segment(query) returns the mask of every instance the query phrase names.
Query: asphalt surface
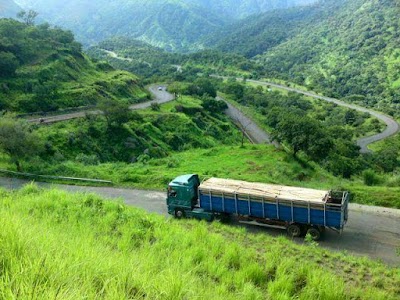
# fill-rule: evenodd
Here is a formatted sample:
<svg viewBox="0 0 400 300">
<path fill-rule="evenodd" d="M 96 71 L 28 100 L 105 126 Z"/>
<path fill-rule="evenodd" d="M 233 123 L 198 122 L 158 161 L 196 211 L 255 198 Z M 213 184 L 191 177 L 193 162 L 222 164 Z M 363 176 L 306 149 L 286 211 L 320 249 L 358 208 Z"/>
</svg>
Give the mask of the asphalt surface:
<svg viewBox="0 0 400 300">
<path fill-rule="evenodd" d="M 341 251 L 347 251 L 353 254 L 367 256 L 374 259 L 379 259 L 391 266 L 400 267 L 400 255 L 396 255 L 396 249 L 400 248 L 400 210 L 350 204 L 349 219 L 342 234 L 341 235 L 330 230 L 326 230 L 325 234 L 319 244 L 324 248 Z M 54 187 L 71 192 L 83 192 L 87 193 L 91 192 L 96 193 L 108 199 L 121 199 L 128 205 L 138 207 L 150 212 L 168 216 L 165 202 L 166 192 L 133 189 L 129 189 L 109 187 L 91 187 L 81 186 L 59 185 L 44 183 L 38 183 L 38 185 L 45 188 Z M 241 224 L 233 222 L 232 226 L 243 226 L 249 233 L 266 234 L 277 236 L 286 234 L 284 230 Z M 18 179 L 0 177 L 0 186 L 9 189 L 18 189 L 30 181 Z M 302 238 L 297 238 L 295 242 L 302 243 Z"/>
<path fill-rule="evenodd" d="M 370 114 L 380 120 L 384 122 L 387 126 L 385 130 L 378 134 L 361 138 L 357 142 L 361 149 L 359 150 L 363 153 L 369 153 L 368 145 L 375 142 L 386 138 L 398 133 L 400 129 L 400 125 L 392 118 L 382 113 L 369 109 L 356 105 L 347 103 L 340 100 L 328 97 L 318 95 L 314 93 L 301 90 L 273 83 L 254 80 L 248 80 L 250 82 L 265 86 L 269 86 L 294 92 L 332 103 L 362 112 L 366 112 Z"/>
<path fill-rule="evenodd" d="M 147 88 L 154 96 L 154 100 L 140 103 L 131 105 L 129 108 L 133 110 L 142 109 L 150 107 L 152 103 L 156 103 L 161 104 L 173 100 L 174 96 L 166 91 L 166 86 L 152 85 Z M 88 114 L 97 115 L 103 113 L 98 110 L 90 110 L 78 112 L 59 115 L 31 118 L 27 120 L 32 123 L 41 124 L 49 124 L 68 120 L 73 119 L 85 117 Z"/>
<path fill-rule="evenodd" d="M 245 133 L 247 137 L 252 143 L 257 144 L 271 144 L 271 139 L 269 134 L 268 134 L 249 118 L 245 115 L 237 108 L 229 103 L 225 101 L 227 105 L 228 107 L 225 112 Z M 217 97 L 218 100 L 224 101 L 221 97 Z"/>
</svg>

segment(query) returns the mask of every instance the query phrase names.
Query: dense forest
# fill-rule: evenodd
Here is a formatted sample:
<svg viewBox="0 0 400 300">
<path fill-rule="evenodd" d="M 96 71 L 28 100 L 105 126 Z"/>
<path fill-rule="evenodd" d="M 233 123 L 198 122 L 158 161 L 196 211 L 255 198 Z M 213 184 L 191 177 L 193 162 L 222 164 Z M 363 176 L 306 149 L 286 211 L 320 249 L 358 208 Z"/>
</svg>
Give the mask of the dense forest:
<svg viewBox="0 0 400 300">
<path fill-rule="evenodd" d="M 83 53 L 81 44 L 75 41 L 74 36 L 70 31 L 65 31 L 58 28 L 53 28 L 46 24 L 34 26 L 34 20 L 25 14 L 24 22 L 20 22 L 10 19 L 0 19 L 0 110 L 23 112 L 53 111 L 65 108 L 94 105 L 103 99 L 110 98 L 129 103 L 137 102 L 147 97 L 147 93 L 141 88 L 136 76 L 127 72 L 114 70 L 111 66 L 105 63 L 94 63 Z"/>
<path fill-rule="evenodd" d="M 144 82 L 151 82 L 167 80 L 189 80 L 189 76 L 193 81 L 199 73 L 204 74 L 222 74 L 231 75 L 237 72 L 256 72 L 262 70 L 261 66 L 249 60 L 242 55 L 225 53 L 217 50 L 205 50 L 190 54 L 170 53 L 163 49 L 155 47 L 143 42 L 129 38 L 112 38 L 104 41 L 95 46 L 91 47 L 86 51 L 88 55 L 97 60 L 102 60 L 106 61 L 114 67 L 132 72 L 142 77 Z"/>
<path fill-rule="evenodd" d="M 50 22 L 73 30 L 77 36 L 78 40 L 88 45 L 117 36 L 121 36 L 139 39 L 170 51 L 195 51 L 204 47 L 198 42 L 200 38 L 242 17 L 274 9 L 309 4 L 316 0 L 249 0 L 241 1 L 235 0 L 215 1 L 201 0 L 203 1 L 185 0 L 178 1 L 170 0 L 164 0 L 142 1 L 138 0 L 98 1 L 80 1 L 42 0 L 38 1 L 24 0 L 17 1 L 22 7 L 36 10 L 41 15 Z M 64 14 L 58 14 L 60 10 Z"/>
<path fill-rule="evenodd" d="M 312 90 L 367 106 L 373 106 L 393 115 L 397 115 L 400 98 L 399 86 L 400 54 L 398 46 L 400 41 L 399 30 L 400 21 L 398 17 L 400 10 L 398 1 L 389 0 L 381 1 L 364 0 L 348 1 L 335 1 L 327 0 L 314 7 L 283 12 L 272 12 L 249 21 L 246 26 L 237 27 L 218 48 L 250 56 L 260 54 L 254 58 L 264 69 L 264 75 L 270 78 L 278 78 L 303 85 Z"/>
</svg>

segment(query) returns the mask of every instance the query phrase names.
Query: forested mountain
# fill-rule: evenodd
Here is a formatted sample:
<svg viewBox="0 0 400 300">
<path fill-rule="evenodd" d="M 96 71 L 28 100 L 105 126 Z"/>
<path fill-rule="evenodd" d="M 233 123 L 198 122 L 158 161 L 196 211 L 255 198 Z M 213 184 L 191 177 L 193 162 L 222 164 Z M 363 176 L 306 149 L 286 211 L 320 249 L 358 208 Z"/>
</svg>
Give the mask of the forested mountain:
<svg viewBox="0 0 400 300">
<path fill-rule="evenodd" d="M 247 0 L 243 1 L 235 0 L 216 1 L 204 0 L 200 1 L 190 0 L 153 0 L 149 1 L 139 0 L 119 0 L 109 1 L 101 0 L 97 1 L 81 0 L 66 1 L 56 0 L 17 0 L 22 7 L 36 10 L 44 18 L 50 22 L 64 27 L 73 30 L 79 40 L 85 44 L 91 44 L 115 36 L 124 36 L 136 38 L 171 51 L 175 50 L 179 51 L 196 50 L 203 47 L 198 42 L 200 38 L 241 17 L 273 9 L 313 3 L 317 0 Z"/>
<path fill-rule="evenodd" d="M 80 44 L 74 40 L 73 34 L 69 31 L 53 28 L 46 24 L 37 26 L 29 25 L 10 19 L 0 19 L 0 110 L 24 112 L 52 111 L 68 107 L 92 105 L 103 99 L 113 99 L 121 101 L 132 102 L 138 101 L 140 97 L 145 97 L 146 93 L 139 87 L 137 78 L 132 74 L 127 72 L 114 70 L 110 65 L 102 63 L 94 63 L 83 54 Z"/>
<path fill-rule="evenodd" d="M 284 10 L 279 10 L 255 16 L 249 17 L 224 27 L 208 36 L 204 37 L 202 41 L 206 47 L 212 47 L 225 52 L 232 52 L 241 54 L 250 58 L 284 42 L 297 34 L 301 28 L 307 24 L 311 26 L 313 21 L 322 17 L 329 12 L 322 10 L 320 6 L 304 6 L 306 7 L 292 8 Z"/>
<path fill-rule="evenodd" d="M 199 73 L 211 74 L 216 73 L 230 75 L 224 72 L 227 66 L 230 70 L 261 70 L 259 66 L 240 55 L 225 53 L 213 50 L 205 50 L 194 53 L 189 53 L 185 54 L 179 53 L 171 53 L 159 48 L 150 45 L 144 42 L 128 38 L 119 37 L 105 40 L 94 46 L 87 49 L 86 53 L 90 56 L 96 59 L 106 61 L 116 68 L 126 70 L 143 77 L 143 79 L 149 82 L 159 81 L 172 76 L 179 80 L 188 77 L 195 76 Z"/>
<path fill-rule="evenodd" d="M 254 18 L 250 18 L 230 27 L 227 31 L 209 39 L 209 43 L 226 52 L 233 52 L 252 57 L 259 54 L 255 59 L 263 66 L 268 77 L 283 79 L 303 85 L 313 90 L 322 92 L 327 95 L 342 98 L 346 97 L 350 101 L 379 108 L 394 115 L 398 109 L 400 101 L 400 16 L 400 2 L 396 0 L 325 0 L 316 5 L 303 8 L 294 8 L 290 10 L 269 12 Z"/>
<path fill-rule="evenodd" d="M 22 10 L 21 9 L 13 0 L 0 0 L 0 18 L 3 17 L 16 17 L 17 13 Z"/>
</svg>

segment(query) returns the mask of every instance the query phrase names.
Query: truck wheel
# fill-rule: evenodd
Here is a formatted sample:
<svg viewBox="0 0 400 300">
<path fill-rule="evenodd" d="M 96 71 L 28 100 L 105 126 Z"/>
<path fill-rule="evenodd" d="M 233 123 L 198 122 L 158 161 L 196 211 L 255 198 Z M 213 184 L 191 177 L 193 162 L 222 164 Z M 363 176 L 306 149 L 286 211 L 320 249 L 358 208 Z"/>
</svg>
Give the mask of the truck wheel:
<svg viewBox="0 0 400 300">
<path fill-rule="evenodd" d="M 178 219 L 182 219 L 180 218 L 184 217 L 184 211 L 180 209 L 176 209 L 178 210 L 175 210 L 175 217 Z"/>
<path fill-rule="evenodd" d="M 299 225 L 295 224 L 292 224 L 287 227 L 287 232 L 289 236 L 294 237 L 299 237 L 301 234 L 301 229 Z"/>
<path fill-rule="evenodd" d="M 321 233 L 317 228 L 313 227 L 312 227 L 307 230 L 307 234 L 309 234 L 311 236 L 312 240 L 316 241 L 320 239 L 321 235 Z"/>
</svg>

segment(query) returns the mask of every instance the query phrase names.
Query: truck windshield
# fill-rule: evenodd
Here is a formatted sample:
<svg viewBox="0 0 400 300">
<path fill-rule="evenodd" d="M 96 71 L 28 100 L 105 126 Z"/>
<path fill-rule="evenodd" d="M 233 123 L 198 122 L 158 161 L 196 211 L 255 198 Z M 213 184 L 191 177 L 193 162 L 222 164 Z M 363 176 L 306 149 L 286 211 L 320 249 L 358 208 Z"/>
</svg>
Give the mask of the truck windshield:
<svg viewBox="0 0 400 300">
<path fill-rule="evenodd" d="M 168 192 L 168 197 L 176 197 L 177 196 L 177 192 L 174 190 L 173 189 L 169 189 Z"/>
</svg>

